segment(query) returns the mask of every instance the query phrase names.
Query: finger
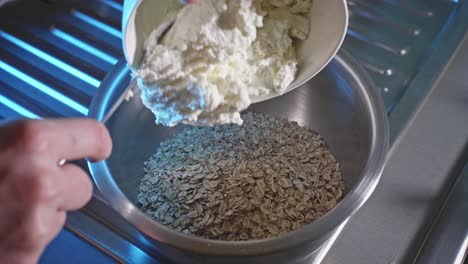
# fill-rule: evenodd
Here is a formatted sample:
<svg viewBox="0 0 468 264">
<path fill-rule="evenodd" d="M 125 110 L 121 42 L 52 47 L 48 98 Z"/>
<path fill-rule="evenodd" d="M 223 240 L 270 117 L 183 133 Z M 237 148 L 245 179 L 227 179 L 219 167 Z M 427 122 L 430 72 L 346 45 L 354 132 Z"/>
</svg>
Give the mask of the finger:
<svg viewBox="0 0 468 264">
<path fill-rule="evenodd" d="M 52 209 L 48 212 L 48 215 L 42 217 L 42 224 L 48 228 L 48 230 L 44 237 L 46 244 L 47 244 L 53 240 L 59 233 L 63 228 L 65 224 L 66 218 L 66 212 L 62 211 L 57 211 L 53 212 Z"/>
<path fill-rule="evenodd" d="M 49 151 L 54 154 L 56 161 L 60 159 L 74 160 L 79 159 L 88 158 L 96 161 L 104 159 L 110 155 L 112 147 L 112 142 L 109 134 L 104 125 L 96 121 L 89 119 L 64 119 L 60 120 L 44 120 L 42 123 L 46 130 L 44 133 L 45 140 L 52 142 L 49 146 L 51 148 Z"/>
<path fill-rule="evenodd" d="M 25 236 L 27 241 L 23 240 L 22 243 L 30 243 L 31 248 L 32 249 L 28 250 L 29 255 L 29 259 L 33 260 L 36 259 L 35 261 L 25 263 L 36 263 L 47 246 L 58 234 L 62 230 L 65 223 L 66 217 L 66 212 L 58 212 L 56 208 L 50 207 L 43 207 L 41 208 L 36 208 L 35 212 L 30 215 L 30 226 L 25 230 L 29 230 L 28 234 Z"/>
<path fill-rule="evenodd" d="M 58 212 L 55 206 L 40 206 L 38 207 L 29 208 L 18 223 L 15 229 L 6 237 L 6 241 L 3 245 L 4 248 L 8 248 L 7 255 L 2 254 L 1 258 L 12 260 L 5 263 L 36 263 L 41 254 L 47 245 L 60 231 L 63 227 L 65 222 L 66 216 L 65 212 Z M 9 252 L 11 256 L 7 256 Z"/>
<path fill-rule="evenodd" d="M 65 223 L 66 217 L 66 213 L 57 211 L 56 207 L 48 206 L 44 206 L 42 207 L 38 207 L 32 210 L 29 216 L 29 226 L 25 229 L 28 233 L 25 237 L 35 248 L 38 252 L 42 252 L 49 242 L 54 239 L 57 235 L 62 229 Z"/>
<path fill-rule="evenodd" d="M 67 164 L 60 168 L 59 168 L 57 177 L 56 182 L 58 185 L 57 187 L 59 191 L 58 200 L 58 204 L 59 210 L 63 211 L 76 210 L 81 208 L 91 199 L 93 186 L 90 178 L 88 174 L 83 170 L 77 166 L 72 164 Z"/>
</svg>

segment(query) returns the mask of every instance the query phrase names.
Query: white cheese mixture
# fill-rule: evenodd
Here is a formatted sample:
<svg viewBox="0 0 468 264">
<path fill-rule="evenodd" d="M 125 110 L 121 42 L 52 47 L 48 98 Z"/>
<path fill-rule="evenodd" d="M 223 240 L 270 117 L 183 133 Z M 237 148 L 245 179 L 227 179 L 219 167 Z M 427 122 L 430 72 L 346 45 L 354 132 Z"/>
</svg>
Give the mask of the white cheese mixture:
<svg viewBox="0 0 468 264">
<path fill-rule="evenodd" d="M 208 125 L 228 123 L 243 124 L 239 113 L 250 105 L 252 96 L 282 93 L 294 79 L 297 69 L 297 61 L 291 37 L 305 39 L 308 34 L 308 19 L 301 14 L 308 13 L 311 4 L 310 0 L 202 0 L 197 4 L 186 5 L 179 13 L 174 24 L 162 40 L 148 39 L 145 49 L 146 53 L 137 75 L 143 102 L 156 115 L 156 123 L 168 126 L 173 126 L 179 123 L 198 125 Z"/>
</svg>

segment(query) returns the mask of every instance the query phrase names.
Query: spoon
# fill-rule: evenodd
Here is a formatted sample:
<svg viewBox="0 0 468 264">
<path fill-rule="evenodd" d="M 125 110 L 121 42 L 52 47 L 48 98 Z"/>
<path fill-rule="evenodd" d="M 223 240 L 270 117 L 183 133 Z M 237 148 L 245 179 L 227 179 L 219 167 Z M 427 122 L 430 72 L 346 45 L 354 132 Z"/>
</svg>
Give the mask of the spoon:
<svg viewBox="0 0 468 264">
<path fill-rule="evenodd" d="M 124 0 L 123 13 L 122 30 L 124 34 L 123 41 L 123 46 L 124 54 L 127 64 L 133 73 L 137 72 L 144 54 L 144 48 L 146 40 L 150 38 L 158 40 L 162 37 L 173 24 L 176 18 L 176 11 L 184 6 L 176 0 L 161 0 L 157 1 L 151 0 L 147 1 L 137 0 Z M 130 84 L 118 98 L 103 118 L 102 123 L 107 123 L 122 103 L 132 96 L 133 90 L 138 86 Z"/>
<path fill-rule="evenodd" d="M 101 122 L 106 123 L 111 118 L 114 113 L 124 101 L 133 96 L 133 89 L 135 89 L 136 85 L 129 85 L 112 106 L 107 113 Z M 175 21 L 175 16 L 174 16 L 168 20 L 163 22 L 150 34 L 149 38 L 153 39 L 160 40 L 163 36 L 174 23 Z M 139 64 L 133 58 L 131 61 L 127 58 L 127 63 L 133 72 L 136 72 Z"/>
</svg>

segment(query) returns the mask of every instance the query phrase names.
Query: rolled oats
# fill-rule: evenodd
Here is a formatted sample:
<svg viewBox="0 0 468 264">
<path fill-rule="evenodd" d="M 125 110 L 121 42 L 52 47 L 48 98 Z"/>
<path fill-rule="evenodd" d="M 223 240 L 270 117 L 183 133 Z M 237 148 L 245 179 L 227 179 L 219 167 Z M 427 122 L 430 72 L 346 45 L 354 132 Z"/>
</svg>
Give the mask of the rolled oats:
<svg viewBox="0 0 468 264">
<path fill-rule="evenodd" d="M 139 204 L 146 213 L 159 222 L 183 233 L 212 239 L 236 241 L 270 238 L 298 229 L 314 221 L 335 207 L 343 195 L 343 181 L 338 163 L 320 136 L 294 122 L 279 120 L 263 114 L 248 113 L 243 116 L 244 122 L 243 126 L 227 125 L 208 127 L 189 127 L 182 132 L 162 142 L 156 153 L 145 163 L 145 174 L 141 182 L 138 198 Z"/>
</svg>

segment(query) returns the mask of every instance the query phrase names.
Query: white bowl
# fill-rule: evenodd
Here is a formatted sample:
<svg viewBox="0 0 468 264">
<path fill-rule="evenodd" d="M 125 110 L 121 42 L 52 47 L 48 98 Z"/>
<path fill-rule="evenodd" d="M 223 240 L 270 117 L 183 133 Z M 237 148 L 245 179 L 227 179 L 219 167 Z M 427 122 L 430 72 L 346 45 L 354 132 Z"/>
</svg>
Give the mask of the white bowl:
<svg viewBox="0 0 468 264">
<path fill-rule="evenodd" d="M 346 0 L 313 0 L 313 5 L 309 14 L 310 20 L 310 33 L 307 39 L 303 41 L 298 41 L 296 48 L 299 65 L 297 75 L 295 81 L 286 89 L 285 93 L 290 91 L 300 86 L 309 80 L 321 71 L 332 59 L 337 53 L 343 42 L 348 25 L 348 12 Z M 125 57 L 129 65 L 133 69 L 137 69 L 142 59 L 144 51 L 144 43 L 150 34 L 157 26 L 168 18 L 167 12 L 175 12 L 182 7 L 177 0 L 126 0 L 124 4 L 123 29 L 123 44 Z M 278 94 L 271 95 L 252 98 L 252 103 L 260 102 L 278 96 Z"/>
</svg>

